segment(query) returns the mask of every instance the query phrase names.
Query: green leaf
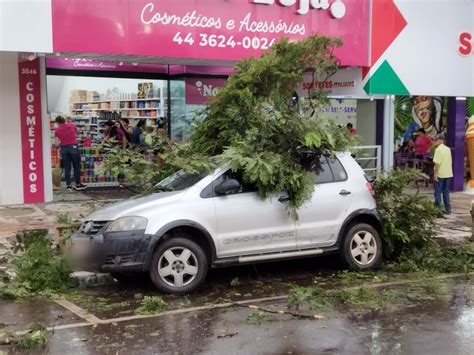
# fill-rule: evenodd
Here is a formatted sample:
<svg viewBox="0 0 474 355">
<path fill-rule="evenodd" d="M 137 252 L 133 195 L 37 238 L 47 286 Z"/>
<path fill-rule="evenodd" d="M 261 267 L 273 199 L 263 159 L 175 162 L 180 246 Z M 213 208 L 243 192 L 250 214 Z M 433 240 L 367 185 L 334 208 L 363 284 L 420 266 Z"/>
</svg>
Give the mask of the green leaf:
<svg viewBox="0 0 474 355">
<path fill-rule="evenodd" d="M 307 134 L 306 134 L 304 139 L 305 145 L 306 146 L 310 148 L 320 148 L 321 144 L 321 134 L 318 132 L 311 132 Z"/>
</svg>

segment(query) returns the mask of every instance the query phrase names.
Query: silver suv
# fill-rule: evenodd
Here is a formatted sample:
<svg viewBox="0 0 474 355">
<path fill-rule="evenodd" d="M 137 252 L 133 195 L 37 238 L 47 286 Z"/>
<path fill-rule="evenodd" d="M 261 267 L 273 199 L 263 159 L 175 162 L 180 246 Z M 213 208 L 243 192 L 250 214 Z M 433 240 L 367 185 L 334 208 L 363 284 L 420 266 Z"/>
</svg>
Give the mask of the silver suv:
<svg viewBox="0 0 474 355">
<path fill-rule="evenodd" d="M 357 270 L 371 269 L 381 264 L 382 244 L 380 237 L 381 224 L 372 192 L 372 187 L 358 163 L 347 153 L 329 157 L 321 157 L 321 168 L 314 172 L 316 186 L 311 199 L 297 211 L 299 219 L 289 218 L 287 206 L 289 199 L 287 192 L 282 192 L 271 198 L 261 199 L 255 188 L 242 182 L 241 174 L 232 171 L 228 168 L 220 168 L 209 174 L 189 174 L 182 171 L 175 173 L 156 186 L 156 192 L 144 197 L 132 198 L 100 209 L 87 216 L 73 237 L 73 254 L 84 270 L 109 272 L 119 280 L 129 277 L 135 273 L 148 272 L 153 282 L 160 291 L 170 293 L 187 293 L 193 291 L 204 282 L 208 269 L 233 265 L 307 257 L 331 253 L 339 254 L 348 266 Z"/>
</svg>

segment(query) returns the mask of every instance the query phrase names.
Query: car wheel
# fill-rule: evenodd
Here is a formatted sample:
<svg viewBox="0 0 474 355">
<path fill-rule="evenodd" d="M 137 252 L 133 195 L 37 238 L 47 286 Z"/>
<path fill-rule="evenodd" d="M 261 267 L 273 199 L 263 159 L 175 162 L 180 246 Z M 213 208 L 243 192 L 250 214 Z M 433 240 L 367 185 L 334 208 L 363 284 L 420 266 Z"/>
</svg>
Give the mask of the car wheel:
<svg viewBox="0 0 474 355">
<path fill-rule="evenodd" d="M 382 242 L 378 231 L 370 225 L 360 223 L 362 224 L 356 224 L 350 227 L 346 235 L 343 243 L 343 247 L 341 252 L 343 261 L 351 268 L 357 271 L 374 269 L 380 265 L 382 258 Z"/>
<path fill-rule="evenodd" d="M 197 244 L 190 240 L 182 238 L 172 238 L 159 245 L 153 256 L 150 270 L 150 274 L 153 284 L 161 291 L 167 293 L 188 293 L 193 291 L 199 287 L 205 279 L 208 269 L 208 263 L 207 258 L 202 248 Z"/>
</svg>

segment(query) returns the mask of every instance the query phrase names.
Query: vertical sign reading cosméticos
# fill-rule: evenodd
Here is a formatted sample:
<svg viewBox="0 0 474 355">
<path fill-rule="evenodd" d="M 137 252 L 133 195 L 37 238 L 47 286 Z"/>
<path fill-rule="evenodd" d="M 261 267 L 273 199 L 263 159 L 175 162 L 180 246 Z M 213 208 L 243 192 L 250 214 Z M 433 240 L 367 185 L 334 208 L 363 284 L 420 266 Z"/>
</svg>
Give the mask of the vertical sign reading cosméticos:
<svg viewBox="0 0 474 355">
<path fill-rule="evenodd" d="M 20 106 L 22 146 L 23 179 L 24 203 L 37 203 L 44 202 L 44 177 L 43 173 L 42 132 L 41 97 L 40 66 L 39 59 L 31 61 L 23 61 L 19 63 Z"/>
</svg>

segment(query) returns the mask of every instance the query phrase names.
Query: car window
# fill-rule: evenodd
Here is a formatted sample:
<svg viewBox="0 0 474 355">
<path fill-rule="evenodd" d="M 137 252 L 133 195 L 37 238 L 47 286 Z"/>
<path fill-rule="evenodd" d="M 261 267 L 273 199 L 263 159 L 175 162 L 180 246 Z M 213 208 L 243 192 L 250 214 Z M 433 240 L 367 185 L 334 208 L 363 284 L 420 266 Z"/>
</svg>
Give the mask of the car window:
<svg viewBox="0 0 474 355">
<path fill-rule="evenodd" d="M 344 168 L 340 162 L 336 157 L 328 157 L 329 164 L 331 168 L 334 178 L 334 182 L 339 182 L 347 180 L 347 174 Z"/>
<path fill-rule="evenodd" d="M 258 190 L 257 189 L 256 185 L 247 183 L 244 182 L 243 175 L 241 171 L 237 171 L 235 172 L 231 170 L 229 170 L 221 176 L 221 178 L 220 182 L 230 179 L 234 179 L 238 181 L 240 183 L 241 187 L 239 193 L 255 192 Z"/>
<path fill-rule="evenodd" d="M 210 184 L 201 192 L 201 197 L 206 198 L 215 197 L 216 195 L 214 191 L 215 186 L 219 185 L 221 183 L 226 180 L 230 179 L 234 179 L 238 181 L 241 185 L 239 191 L 233 194 L 238 194 L 242 193 L 255 192 L 257 191 L 257 187 L 255 185 L 246 183 L 243 181 L 242 172 L 234 172 L 229 170 L 217 178 Z M 229 193 L 227 196 L 231 195 Z"/>
<path fill-rule="evenodd" d="M 188 173 L 183 170 L 180 170 L 169 176 L 155 185 L 155 192 L 166 191 L 176 191 L 183 190 L 192 186 L 209 174 L 206 172 Z"/>
<path fill-rule="evenodd" d="M 325 156 L 321 156 L 320 158 L 320 162 L 319 166 L 315 167 L 314 169 L 316 184 L 328 183 L 333 182 L 334 178 L 328 162 L 326 157 Z"/>
</svg>

